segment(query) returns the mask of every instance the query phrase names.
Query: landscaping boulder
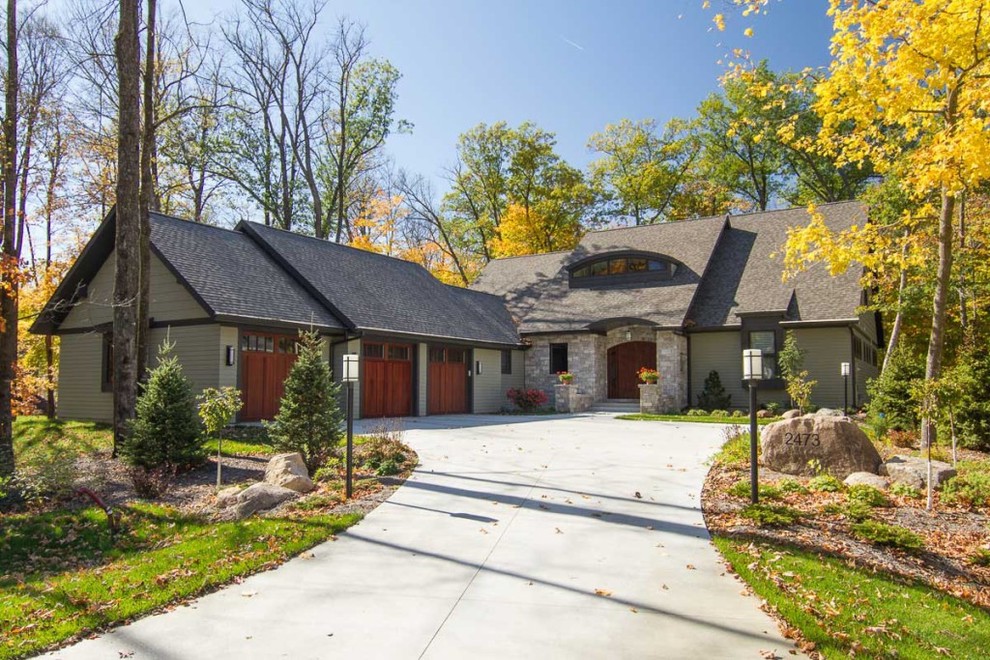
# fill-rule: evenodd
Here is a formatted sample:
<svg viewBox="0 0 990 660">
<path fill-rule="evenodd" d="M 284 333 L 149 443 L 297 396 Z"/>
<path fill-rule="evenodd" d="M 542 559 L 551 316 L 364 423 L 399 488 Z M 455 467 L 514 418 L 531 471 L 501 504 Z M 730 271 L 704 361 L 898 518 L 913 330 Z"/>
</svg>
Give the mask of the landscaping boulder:
<svg viewBox="0 0 990 660">
<path fill-rule="evenodd" d="M 880 455 L 864 432 L 854 423 L 846 418 L 807 415 L 775 422 L 766 426 L 761 433 L 762 461 L 769 468 L 787 474 L 814 476 L 816 470 L 808 463 L 817 462 L 823 470 L 840 480 L 855 472 L 865 472 L 876 473 L 881 461 Z"/>
<path fill-rule="evenodd" d="M 289 489 L 299 493 L 305 493 L 314 489 L 315 485 L 310 478 L 302 457 L 299 452 L 274 455 L 266 466 L 264 481 L 269 484 Z"/>
<path fill-rule="evenodd" d="M 927 484 L 927 459 L 916 457 L 898 455 L 891 458 L 880 467 L 880 474 L 889 476 L 892 481 L 906 484 L 920 490 L 925 489 Z M 956 476 L 956 470 L 947 463 L 932 460 L 932 481 L 936 488 L 952 477 Z"/>
<path fill-rule="evenodd" d="M 257 512 L 271 509 L 288 500 L 297 496 L 297 492 L 283 487 L 262 482 L 254 484 L 239 492 L 235 498 L 233 506 L 230 510 L 230 517 L 237 519 L 244 519 Z"/>
<path fill-rule="evenodd" d="M 813 413 L 817 417 L 845 417 L 846 415 L 843 411 L 835 409 L 827 408 L 822 408 Z"/>
<path fill-rule="evenodd" d="M 882 490 L 887 488 L 887 481 L 884 477 L 868 472 L 854 472 L 845 478 L 844 483 L 847 486 L 862 485 L 867 485 Z"/>
<path fill-rule="evenodd" d="M 240 486 L 232 486 L 222 490 L 217 494 L 216 503 L 218 508 L 225 508 L 235 504 L 238 496 L 243 490 Z"/>
<path fill-rule="evenodd" d="M 802 412 L 798 409 L 792 409 L 784 412 L 782 415 L 782 419 L 791 419 L 803 416 L 802 415 Z"/>
<path fill-rule="evenodd" d="M 767 419 L 773 417 L 773 414 L 769 410 L 761 409 L 757 411 L 756 416 L 759 419 Z"/>
</svg>

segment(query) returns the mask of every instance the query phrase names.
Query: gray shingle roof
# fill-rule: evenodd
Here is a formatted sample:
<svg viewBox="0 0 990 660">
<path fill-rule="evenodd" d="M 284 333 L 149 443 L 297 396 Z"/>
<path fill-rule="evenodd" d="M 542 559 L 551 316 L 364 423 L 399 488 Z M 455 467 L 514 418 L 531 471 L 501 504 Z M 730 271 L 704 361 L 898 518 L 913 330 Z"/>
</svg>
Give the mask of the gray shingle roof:
<svg viewBox="0 0 990 660">
<path fill-rule="evenodd" d="M 309 291 L 334 308 L 356 329 L 418 335 L 516 346 L 521 341 L 502 299 L 479 292 L 444 285 L 418 264 L 252 223 L 240 223 L 239 228 L 251 235 L 288 270 L 309 287 Z"/>
<path fill-rule="evenodd" d="M 502 296 L 520 323 L 520 333 L 584 330 L 607 319 L 640 319 L 662 326 L 706 328 L 739 325 L 738 313 L 788 310 L 788 321 L 855 319 L 860 299 L 859 273 L 856 268 L 836 277 L 829 276 L 824 266 L 818 263 L 786 284 L 781 281 L 782 260 L 780 256 L 788 228 L 808 223 L 807 209 L 798 208 L 725 218 L 721 216 L 647 226 L 588 233 L 574 251 L 496 260 L 487 265 L 472 288 Z M 591 256 L 624 251 L 637 251 L 665 255 L 681 263 L 673 279 L 650 285 L 634 284 L 594 288 L 569 288 L 567 267 Z M 865 207 L 856 201 L 819 206 L 827 225 L 835 231 L 866 222 Z"/>
<path fill-rule="evenodd" d="M 479 290 L 503 294 L 511 310 L 520 320 L 520 333 L 532 333 L 585 330 L 590 325 L 612 319 L 639 319 L 662 327 L 681 326 L 725 223 L 724 218 L 715 217 L 668 224 L 608 230 L 588 233 L 572 252 L 497 260 L 488 265 L 474 286 Z M 568 266 L 593 256 L 622 251 L 637 251 L 665 256 L 680 263 L 672 279 L 647 284 L 635 283 L 598 288 L 569 288 Z"/>
<path fill-rule="evenodd" d="M 157 251 L 215 315 L 313 326 L 320 328 L 343 329 L 343 324 L 287 273 L 250 238 L 242 233 L 158 214 L 151 213 L 151 243 Z"/>
<path fill-rule="evenodd" d="M 692 324 L 699 328 L 739 325 L 738 313 L 764 311 L 789 310 L 788 321 L 818 321 L 856 318 L 861 292 L 860 269 L 853 268 L 835 277 L 829 275 L 824 264 L 815 264 L 786 283 L 782 281 L 783 263 L 783 249 L 789 228 L 808 224 L 809 218 L 806 208 L 790 209 L 730 217 L 728 229 L 715 255 L 708 275 L 700 288 L 689 317 Z M 865 207 L 856 201 L 821 205 L 818 209 L 827 226 L 835 232 L 867 220 Z"/>
</svg>

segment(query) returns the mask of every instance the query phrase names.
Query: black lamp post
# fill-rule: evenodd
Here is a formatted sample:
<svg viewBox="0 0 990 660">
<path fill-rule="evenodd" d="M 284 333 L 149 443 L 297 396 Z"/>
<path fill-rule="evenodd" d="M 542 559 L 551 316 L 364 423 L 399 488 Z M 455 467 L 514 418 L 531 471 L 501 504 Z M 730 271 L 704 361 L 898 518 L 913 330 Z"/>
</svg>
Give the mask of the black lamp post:
<svg viewBox="0 0 990 660">
<path fill-rule="evenodd" d="M 345 468 L 346 472 L 345 489 L 345 499 L 351 499 L 353 491 L 353 431 L 354 409 L 354 383 L 358 381 L 359 371 L 359 356 L 355 354 L 344 354 L 343 359 L 343 380 L 346 384 L 347 392 L 346 421 L 346 457 Z"/>
<path fill-rule="evenodd" d="M 761 349 L 744 349 L 743 354 L 743 379 L 747 381 L 749 386 L 750 432 L 751 491 L 751 503 L 758 503 L 758 463 L 757 448 L 758 436 L 757 411 L 757 383 L 763 378 L 763 362 Z"/>
<path fill-rule="evenodd" d="M 848 378 L 850 375 L 850 362 L 841 362 L 841 374 L 843 378 L 843 393 L 844 401 L 843 414 L 848 415 Z"/>
</svg>

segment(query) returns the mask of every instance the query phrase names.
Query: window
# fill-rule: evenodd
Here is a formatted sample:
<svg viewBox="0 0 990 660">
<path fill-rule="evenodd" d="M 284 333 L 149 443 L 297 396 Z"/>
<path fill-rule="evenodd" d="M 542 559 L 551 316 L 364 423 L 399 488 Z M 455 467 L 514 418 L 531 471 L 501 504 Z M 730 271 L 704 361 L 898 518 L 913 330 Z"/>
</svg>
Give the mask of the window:
<svg viewBox="0 0 990 660">
<path fill-rule="evenodd" d="M 101 376 L 101 392 L 112 392 L 113 384 L 113 355 L 112 334 L 106 332 L 102 337 Z"/>
<path fill-rule="evenodd" d="M 410 350 L 408 345 L 388 345 L 388 352 L 389 360 L 400 361 L 405 361 L 409 360 L 410 354 Z"/>
<path fill-rule="evenodd" d="M 465 363 L 465 351 L 461 349 L 447 349 L 447 361 L 450 363 Z"/>
<path fill-rule="evenodd" d="M 384 344 L 376 344 L 366 343 L 363 347 L 363 353 L 365 358 L 372 359 L 383 359 L 385 354 L 385 348 Z"/>
<path fill-rule="evenodd" d="M 501 352 L 501 374 L 512 375 L 512 354 L 511 350 L 507 349 L 503 349 Z"/>
<path fill-rule="evenodd" d="M 776 332 L 772 330 L 764 330 L 760 331 L 751 331 L 749 335 L 750 339 L 750 348 L 761 350 L 763 362 L 763 380 L 775 379 L 779 377 L 779 370 L 777 361 L 776 340 Z"/>
<path fill-rule="evenodd" d="M 550 369 L 550 374 L 556 374 L 568 370 L 568 345 L 565 343 L 553 343 L 549 345 Z"/>
<path fill-rule="evenodd" d="M 429 350 L 428 360 L 432 363 L 440 363 L 445 362 L 445 352 L 443 348 L 435 347 L 430 347 Z"/>
<path fill-rule="evenodd" d="M 589 278 L 633 276 L 637 274 L 654 276 L 661 279 L 673 275 L 674 268 L 672 263 L 661 259 L 650 258 L 645 256 L 619 256 L 602 258 L 586 264 L 572 271 L 571 276 L 572 280 L 585 280 Z"/>
</svg>

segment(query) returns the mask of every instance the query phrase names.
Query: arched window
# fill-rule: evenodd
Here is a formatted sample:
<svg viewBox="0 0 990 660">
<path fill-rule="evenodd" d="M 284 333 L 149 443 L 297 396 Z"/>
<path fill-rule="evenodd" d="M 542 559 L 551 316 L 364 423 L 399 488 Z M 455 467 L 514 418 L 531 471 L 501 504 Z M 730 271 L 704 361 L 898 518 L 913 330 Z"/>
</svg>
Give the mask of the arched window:
<svg viewBox="0 0 990 660">
<path fill-rule="evenodd" d="M 579 264 L 569 274 L 574 285 L 588 285 L 610 281 L 629 280 L 650 279 L 667 279 L 673 276 L 676 267 L 673 262 L 652 256 L 629 254 L 605 256 Z"/>
</svg>

